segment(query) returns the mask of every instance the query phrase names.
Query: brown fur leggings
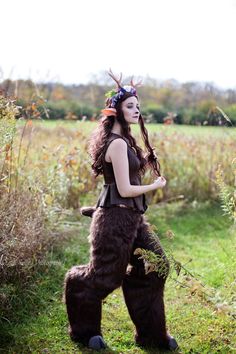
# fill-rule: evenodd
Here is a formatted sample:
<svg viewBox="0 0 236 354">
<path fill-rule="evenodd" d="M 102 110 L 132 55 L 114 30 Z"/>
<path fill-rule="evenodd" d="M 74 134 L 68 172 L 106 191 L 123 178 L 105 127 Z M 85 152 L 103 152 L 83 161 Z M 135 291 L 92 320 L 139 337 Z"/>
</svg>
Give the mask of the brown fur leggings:
<svg viewBox="0 0 236 354">
<path fill-rule="evenodd" d="M 158 276 L 156 271 L 145 274 L 143 261 L 133 254 L 136 248 L 143 248 L 165 255 L 158 240 L 156 241 L 158 245 L 154 245 L 151 236 L 150 226 L 143 215 L 133 210 L 115 206 L 110 208 L 97 208 L 92 217 L 89 239 L 91 244 L 90 253 L 90 261 L 88 265 L 73 266 L 67 273 L 65 280 L 65 298 L 69 322 L 69 331 L 71 338 L 87 345 L 90 338 L 96 335 L 101 335 L 101 320 L 102 300 L 115 289 L 121 286 L 129 313 L 136 329 L 135 339 L 138 344 L 144 345 L 148 344 L 161 346 L 165 346 L 167 342 L 167 337 L 163 296 L 165 277 Z M 166 260 L 167 268 L 169 262 Z"/>
</svg>

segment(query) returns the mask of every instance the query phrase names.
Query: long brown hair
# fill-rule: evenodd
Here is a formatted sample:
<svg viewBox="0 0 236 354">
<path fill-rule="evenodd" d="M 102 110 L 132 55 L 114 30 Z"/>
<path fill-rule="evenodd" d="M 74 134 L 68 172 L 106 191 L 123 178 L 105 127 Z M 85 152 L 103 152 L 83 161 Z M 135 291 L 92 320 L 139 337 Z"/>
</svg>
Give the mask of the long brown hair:
<svg viewBox="0 0 236 354">
<path fill-rule="evenodd" d="M 116 118 L 119 123 L 120 123 L 122 131 L 123 136 L 128 139 L 130 146 L 134 148 L 140 161 L 140 171 L 143 175 L 149 166 L 155 175 L 160 176 L 161 175 L 160 170 L 160 164 L 154 151 L 155 149 L 151 147 L 148 136 L 148 132 L 144 125 L 144 121 L 142 116 L 140 113 L 139 119 L 139 123 L 142 135 L 143 140 L 146 148 L 148 152 L 145 157 L 143 151 L 137 144 L 135 138 L 131 134 L 131 130 L 129 125 L 126 121 L 124 117 L 123 112 L 121 108 L 121 103 L 130 97 L 135 96 L 126 92 L 116 105 L 117 116 L 102 117 L 99 121 L 98 128 L 94 131 L 89 139 L 89 145 L 88 152 L 92 159 L 92 170 L 96 178 L 99 174 L 103 174 L 103 161 L 105 150 L 106 145 Z M 138 99 L 136 95 L 135 97 Z"/>
</svg>

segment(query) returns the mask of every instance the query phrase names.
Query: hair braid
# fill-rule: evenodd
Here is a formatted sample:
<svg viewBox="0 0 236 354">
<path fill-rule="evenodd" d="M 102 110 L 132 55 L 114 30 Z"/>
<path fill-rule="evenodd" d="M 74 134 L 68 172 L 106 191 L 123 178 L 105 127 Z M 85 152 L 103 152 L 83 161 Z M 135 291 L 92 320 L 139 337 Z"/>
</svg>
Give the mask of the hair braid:
<svg viewBox="0 0 236 354">
<path fill-rule="evenodd" d="M 160 168 L 160 164 L 158 160 L 157 156 L 154 151 L 155 149 L 156 148 L 152 148 L 149 142 L 148 133 L 148 132 L 144 125 L 144 121 L 142 115 L 140 115 L 139 122 L 139 123 L 141 130 L 143 139 L 146 147 L 149 152 L 145 157 L 145 158 L 147 161 L 147 165 L 150 166 L 155 175 L 160 176 L 161 176 Z"/>
</svg>

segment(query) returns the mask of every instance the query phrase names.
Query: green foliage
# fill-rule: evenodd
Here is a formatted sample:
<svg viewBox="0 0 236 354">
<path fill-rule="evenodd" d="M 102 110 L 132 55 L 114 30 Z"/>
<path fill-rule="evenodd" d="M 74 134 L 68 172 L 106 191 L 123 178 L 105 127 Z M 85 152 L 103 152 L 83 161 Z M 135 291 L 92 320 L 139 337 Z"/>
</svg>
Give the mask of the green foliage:
<svg viewBox="0 0 236 354">
<path fill-rule="evenodd" d="M 15 105 L 15 101 L 10 99 L 4 98 L 4 97 L 0 95 L 0 153 L 6 146 L 6 145 L 11 143 L 16 131 L 16 121 L 15 117 L 20 114 L 19 113 L 19 107 Z"/>
<path fill-rule="evenodd" d="M 216 173 L 216 182 L 219 188 L 219 193 L 221 201 L 221 206 L 225 214 L 223 215 L 228 215 L 230 219 L 234 221 L 234 225 L 236 225 L 236 157 L 234 157 L 231 163 L 232 168 L 231 172 L 234 177 L 234 186 L 230 185 L 228 185 L 225 181 L 224 173 L 220 164 L 218 167 L 218 169 Z M 232 122 L 228 115 L 219 107 L 216 107 L 217 109 L 221 113 L 225 120 L 232 124 Z"/>
<path fill-rule="evenodd" d="M 163 119 L 167 114 L 167 110 L 161 106 L 156 104 L 149 104 L 142 109 L 142 114 L 150 119 L 148 120 L 152 122 L 155 123 L 163 123 Z"/>
<path fill-rule="evenodd" d="M 52 102 L 48 102 L 46 106 L 48 110 L 50 120 L 51 119 L 63 119 L 70 113 L 71 113 L 76 117 L 73 119 L 80 119 L 84 116 L 86 116 L 89 118 L 91 118 L 94 112 L 93 108 L 86 105 L 83 105 L 77 102 L 73 101 L 68 101 L 60 100 L 62 101 Z M 45 119 L 45 115 L 41 117 Z"/>
<path fill-rule="evenodd" d="M 206 113 L 202 112 L 203 111 L 199 111 L 196 109 L 194 110 L 190 110 L 185 117 L 186 117 L 186 120 L 184 120 L 186 124 L 197 125 L 206 125 L 207 121 L 207 117 Z"/>
<path fill-rule="evenodd" d="M 236 226 L 236 184 L 233 188 L 233 186 L 226 185 L 224 177 L 224 174 L 220 165 L 219 165 L 218 169 L 216 173 L 216 181 L 219 188 L 219 195 L 220 197 L 222 210 L 224 211 L 224 215 L 228 215 L 228 216 L 235 224 Z M 236 182 L 236 167 L 232 172 L 234 174 L 235 180 L 235 184 Z M 236 163 L 236 159 L 234 159 L 232 163 L 234 166 Z"/>
<path fill-rule="evenodd" d="M 113 89 L 113 90 L 108 91 L 105 95 L 105 97 L 110 98 L 113 96 L 117 93 L 117 91 Z"/>
<path fill-rule="evenodd" d="M 138 248 L 134 250 L 134 255 L 138 255 L 139 257 L 138 258 L 143 260 L 145 270 L 145 274 L 147 274 L 153 271 L 157 272 L 160 277 L 162 277 L 166 278 L 168 274 L 168 265 L 164 255 L 161 255 L 148 250 Z"/>
<path fill-rule="evenodd" d="M 13 143 L 16 132 L 16 118 L 19 114 L 19 108 L 21 107 L 16 106 L 15 101 L 10 98 L 7 98 L 0 95 L 0 192 L 4 192 L 6 190 L 10 191 L 12 186 L 12 178 L 14 174 L 15 167 L 13 161 Z"/>
<path fill-rule="evenodd" d="M 22 117 L 26 119 L 26 120 L 37 119 L 42 119 L 42 117 L 49 118 L 48 110 L 46 106 L 46 100 L 36 91 L 29 100 L 19 99 L 18 97 L 17 102 L 17 103 L 21 105 L 22 109 Z"/>
<path fill-rule="evenodd" d="M 64 119 L 70 119 L 75 120 L 80 119 L 84 116 L 86 116 L 90 119 L 93 115 L 96 110 L 90 106 L 79 103 L 75 101 L 66 100 L 52 101 L 47 101 L 42 99 L 42 97 L 33 97 L 30 102 L 26 101 L 22 99 L 18 99 L 17 101 L 23 108 L 25 117 L 29 119 L 49 119 L 53 120 Z"/>
<path fill-rule="evenodd" d="M 229 105 L 229 106 L 224 108 L 225 113 L 229 116 L 227 117 L 230 117 L 230 119 L 233 125 L 236 126 L 236 104 L 231 104 L 233 105 Z"/>
</svg>

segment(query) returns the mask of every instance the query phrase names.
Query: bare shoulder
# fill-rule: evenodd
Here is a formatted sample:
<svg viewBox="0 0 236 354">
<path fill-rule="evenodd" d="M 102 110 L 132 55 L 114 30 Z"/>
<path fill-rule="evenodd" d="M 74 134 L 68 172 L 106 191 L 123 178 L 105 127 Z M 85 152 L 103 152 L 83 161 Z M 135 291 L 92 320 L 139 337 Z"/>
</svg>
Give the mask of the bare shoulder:
<svg viewBox="0 0 236 354">
<path fill-rule="evenodd" d="M 127 143 L 123 140 L 125 139 L 119 138 L 115 139 L 110 143 L 110 144 L 108 148 L 108 149 L 111 148 L 109 149 L 114 150 L 118 148 L 125 149 L 127 149 Z"/>
<path fill-rule="evenodd" d="M 109 145 L 106 152 L 105 156 L 105 160 L 108 162 L 113 162 L 110 160 L 115 159 L 113 158 L 117 156 L 121 157 L 122 155 L 127 153 L 127 143 L 121 138 L 116 138 L 118 139 L 114 139 Z"/>
</svg>

